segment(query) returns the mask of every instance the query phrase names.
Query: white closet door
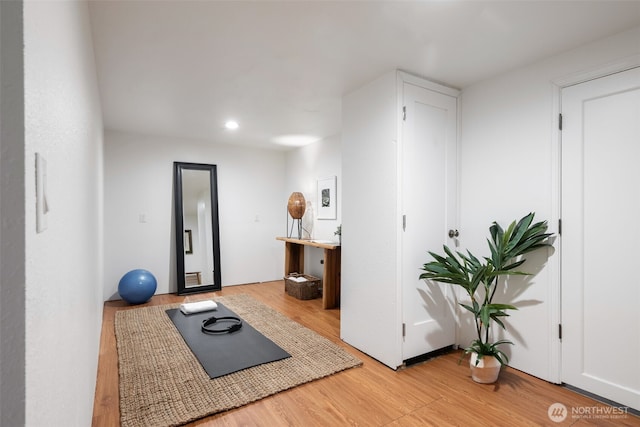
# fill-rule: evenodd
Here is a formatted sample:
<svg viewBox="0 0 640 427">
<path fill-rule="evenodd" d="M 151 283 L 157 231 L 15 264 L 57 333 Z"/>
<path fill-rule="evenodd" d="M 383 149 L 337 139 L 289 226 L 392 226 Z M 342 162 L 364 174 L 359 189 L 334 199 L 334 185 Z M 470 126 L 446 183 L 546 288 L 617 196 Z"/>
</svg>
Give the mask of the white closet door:
<svg viewBox="0 0 640 427">
<path fill-rule="evenodd" d="M 562 91 L 563 128 L 562 139 L 562 381 L 625 405 L 640 409 L 640 309 L 640 282 L 637 271 L 640 247 L 640 69 L 634 69 L 567 88 Z"/>
<path fill-rule="evenodd" d="M 455 343 L 455 327 L 453 291 L 449 285 L 428 286 L 425 282 L 418 279 L 423 264 L 430 260 L 427 251 L 442 253 L 442 244 L 453 246 L 447 235 L 449 228 L 455 228 L 456 212 L 456 133 L 457 101 L 455 97 L 428 90 L 405 82 L 403 89 L 406 111 L 406 118 L 403 124 L 402 151 L 402 209 L 406 220 L 402 240 L 402 307 L 404 327 L 403 348 L 403 361 L 451 345 Z"/>
</svg>

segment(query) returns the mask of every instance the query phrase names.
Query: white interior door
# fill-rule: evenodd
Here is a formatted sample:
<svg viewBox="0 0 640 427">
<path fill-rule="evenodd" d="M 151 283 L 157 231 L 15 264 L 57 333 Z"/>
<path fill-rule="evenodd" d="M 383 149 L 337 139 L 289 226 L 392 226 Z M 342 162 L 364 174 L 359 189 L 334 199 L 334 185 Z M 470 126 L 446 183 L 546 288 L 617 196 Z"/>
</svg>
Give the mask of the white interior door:
<svg viewBox="0 0 640 427">
<path fill-rule="evenodd" d="M 640 68 L 594 80 L 567 88 L 562 91 L 563 128 L 562 133 L 562 274 L 562 381 L 630 407 L 640 410 L 640 309 L 640 281 L 637 270 L 640 253 Z"/>
<path fill-rule="evenodd" d="M 442 252 L 442 245 L 447 242 L 448 228 L 455 228 L 456 212 L 455 208 L 456 196 L 456 98 L 406 83 L 402 89 L 407 113 L 403 123 L 402 206 L 405 217 L 402 250 L 402 279 L 404 336 L 403 341 L 403 361 L 451 345 L 455 343 L 455 326 L 453 289 L 448 285 L 428 286 L 418 278 L 421 273 L 420 267 L 430 259 L 427 251 Z"/>
</svg>

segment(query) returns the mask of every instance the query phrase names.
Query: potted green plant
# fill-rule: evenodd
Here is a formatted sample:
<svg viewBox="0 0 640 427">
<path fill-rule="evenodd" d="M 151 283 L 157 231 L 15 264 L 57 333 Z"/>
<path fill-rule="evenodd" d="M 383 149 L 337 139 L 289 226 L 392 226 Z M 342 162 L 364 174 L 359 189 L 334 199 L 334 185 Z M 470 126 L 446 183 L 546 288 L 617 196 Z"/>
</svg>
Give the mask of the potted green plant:
<svg viewBox="0 0 640 427">
<path fill-rule="evenodd" d="M 470 298 L 470 304 L 460 303 L 461 306 L 473 314 L 477 337 L 465 351 L 463 355 L 471 354 L 471 362 L 472 378 L 478 382 L 487 383 L 496 382 L 501 366 L 508 364 L 508 357 L 499 347 L 504 344 L 514 344 L 507 340 L 492 341 L 491 329 L 493 322 L 506 330 L 502 318 L 508 316 L 507 310 L 518 310 L 514 305 L 493 302 L 498 290 L 504 283 L 504 279 L 510 275 L 530 275 L 516 269 L 526 261 L 521 255 L 549 245 L 548 239 L 552 234 L 547 232 L 547 221 L 533 223 L 534 213 L 530 213 L 518 221 L 512 222 L 505 230 L 495 222 L 489 228 L 491 238 L 487 241 L 491 255 L 481 260 L 467 250 L 466 254 L 452 250 L 444 245 L 445 256 L 429 252 L 434 260 L 423 265 L 420 278 L 461 286 Z"/>
</svg>

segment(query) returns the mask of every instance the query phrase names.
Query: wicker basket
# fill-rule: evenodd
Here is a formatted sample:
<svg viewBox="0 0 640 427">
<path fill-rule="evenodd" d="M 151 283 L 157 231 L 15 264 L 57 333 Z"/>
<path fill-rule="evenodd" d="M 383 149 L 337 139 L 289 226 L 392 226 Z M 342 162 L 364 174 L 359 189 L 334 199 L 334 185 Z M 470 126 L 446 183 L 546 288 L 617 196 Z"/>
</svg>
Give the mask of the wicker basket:
<svg viewBox="0 0 640 427">
<path fill-rule="evenodd" d="M 318 298 L 321 294 L 320 290 L 321 284 L 321 279 L 307 275 L 295 273 L 292 273 L 285 277 L 285 290 L 287 294 L 301 300 L 308 300 Z M 303 282 L 297 282 L 289 278 L 302 277 L 308 279 Z"/>
</svg>

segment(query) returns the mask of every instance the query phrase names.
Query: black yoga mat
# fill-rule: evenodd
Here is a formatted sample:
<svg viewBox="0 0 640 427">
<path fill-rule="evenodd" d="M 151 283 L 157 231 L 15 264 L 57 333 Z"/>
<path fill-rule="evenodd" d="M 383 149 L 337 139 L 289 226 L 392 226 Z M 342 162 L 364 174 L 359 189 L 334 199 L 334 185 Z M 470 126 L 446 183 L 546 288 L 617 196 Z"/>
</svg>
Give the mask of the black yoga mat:
<svg viewBox="0 0 640 427">
<path fill-rule="evenodd" d="M 179 309 L 166 310 L 167 315 L 173 322 L 185 341 L 210 377 L 215 378 L 255 366 L 291 357 L 288 353 L 281 348 L 244 321 L 241 329 L 232 333 L 208 334 L 201 331 L 202 321 L 211 317 L 238 316 L 219 302 L 217 310 L 187 315 L 183 314 Z M 231 325 L 228 323 L 220 323 L 220 327 L 225 327 Z M 209 326 L 218 329 L 219 325 Z"/>
</svg>

